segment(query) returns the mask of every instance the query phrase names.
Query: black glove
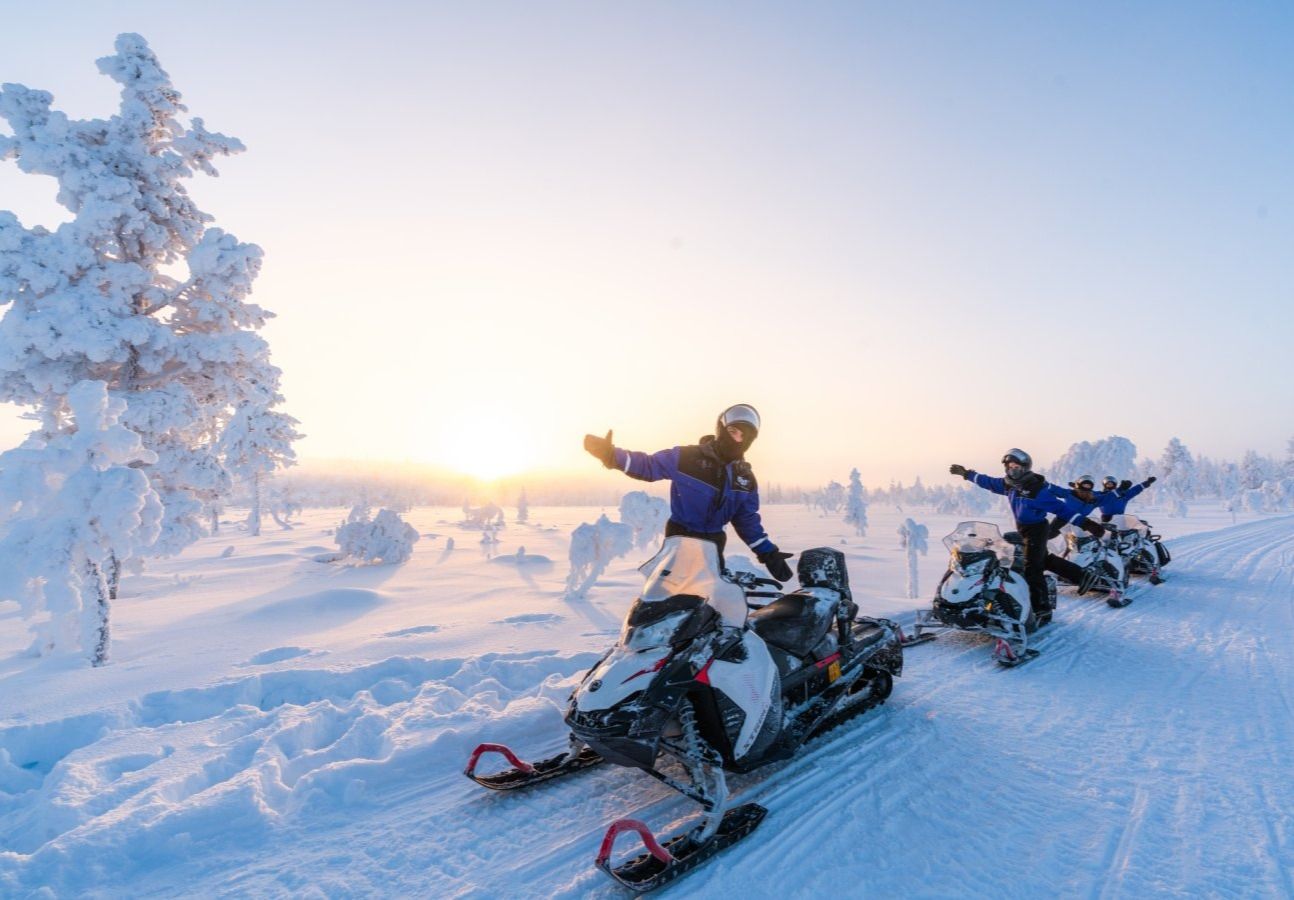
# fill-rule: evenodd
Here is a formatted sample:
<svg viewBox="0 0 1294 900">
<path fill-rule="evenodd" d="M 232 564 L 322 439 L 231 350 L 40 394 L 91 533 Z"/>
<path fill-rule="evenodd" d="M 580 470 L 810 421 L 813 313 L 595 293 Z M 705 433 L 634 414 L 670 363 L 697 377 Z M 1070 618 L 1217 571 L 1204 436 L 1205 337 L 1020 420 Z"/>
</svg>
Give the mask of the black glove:
<svg viewBox="0 0 1294 900">
<path fill-rule="evenodd" d="M 779 582 L 784 583 L 788 582 L 793 578 L 793 573 L 786 561 L 795 555 L 774 549 L 757 555 L 757 558 L 761 564 L 765 566 L 771 576 Z"/>
<path fill-rule="evenodd" d="M 1065 523 L 1057 517 L 1052 519 L 1048 531 L 1048 540 L 1049 540 L 1059 537 L 1063 528 Z"/>
<path fill-rule="evenodd" d="M 612 432 L 610 429 L 604 438 L 590 434 L 586 434 L 583 444 L 585 450 L 592 455 L 600 460 L 606 468 L 615 468 L 615 448 L 612 442 Z"/>
<path fill-rule="evenodd" d="M 1149 476 L 1142 484 L 1143 488 L 1148 488 L 1158 479 L 1154 476 Z"/>
<path fill-rule="evenodd" d="M 963 466 L 958 464 L 954 464 L 949 467 L 950 474 L 963 477 L 964 478 L 968 478 L 968 470 Z"/>
<path fill-rule="evenodd" d="M 1130 489 L 1132 485 L 1131 481 L 1126 479 L 1121 481 L 1118 485 L 1117 490 L 1120 492 L 1124 492 Z"/>
<path fill-rule="evenodd" d="M 1077 523 L 1077 526 L 1094 537 L 1101 538 L 1106 534 L 1105 529 L 1100 525 L 1090 519 L 1086 518 Z"/>
</svg>

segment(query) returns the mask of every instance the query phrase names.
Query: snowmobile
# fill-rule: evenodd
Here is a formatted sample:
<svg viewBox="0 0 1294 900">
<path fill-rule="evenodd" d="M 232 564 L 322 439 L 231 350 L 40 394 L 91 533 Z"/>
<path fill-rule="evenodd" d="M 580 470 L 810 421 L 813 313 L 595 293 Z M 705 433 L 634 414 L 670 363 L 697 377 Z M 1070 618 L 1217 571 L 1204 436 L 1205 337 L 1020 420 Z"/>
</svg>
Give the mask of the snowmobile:
<svg viewBox="0 0 1294 900">
<path fill-rule="evenodd" d="M 1123 514 L 1112 516 L 1108 524 L 1113 530 L 1112 539 L 1125 562 L 1130 574 L 1146 574 L 1151 584 L 1162 584 L 1161 567 L 1172 558 L 1159 536 L 1152 534 L 1150 527 L 1145 521 L 1135 516 Z"/>
<path fill-rule="evenodd" d="M 997 526 L 987 522 L 966 521 L 942 540 L 950 554 L 949 566 L 936 591 L 931 609 L 918 612 L 912 636 L 904 642 L 910 645 L 933 639 L 940 630 L 951 630 L 985 633 L 993 637 L 992 658 L 1003 666 L 1014 667 L 1038 655 L 1038 650 L 1028 645 L 1037 628 L 1050 622 L 1050 612 L 1035 617 L 1023 571 L 1023 542 L 1018 532 L 1001 533 Z M 1055 607 L 1056 585 L 1054 576 L 1047 574 L 1046 578 L 1051 607 Z"/>
<path fill-rule="evenodd" d="M 1096 576 L 1091 586 L 1091 590 L 1106 591 L 1106 603 L 1115 608 L 1126 606 L 1133 601 L 1127 592 L 1130 574 L 1128 561 L 1123 554 L 1115 526 L 1111 523 L 1105 523 L 1107 535 L 1099 538 L 1069 526 L 1065 527 L 1064 536 L 1066 547 L 1064 556 L 1083 568 L 1093 570 Z"/>
<path fill-rule="evenodd" d="M 558 757 L 528 765 L 500 745 L 483 744 L 473 753 L 465 774 L 489 788 L 510 789 L 576 771 L 602 761 L 641 770 L 702 806 L 698 823 L 662 842 L 638 819 L 620 819 L 608 827 L 595 864 L 621 885 L 643 893 L 673 880 L 753 832 L 768 811 L 756 803 L 730 805 L 726 776 L 795 757 L 806 741 L 885 701 L 904 662 L 899 626 L 892 621 L 859 616 L 850 593 L 844 555 L 830 547 L 803 551 L 798 561 L 799 588 L 787 594 L 760 589 L 779 586 L 776 581 L 722 571 L 714 542 L 674 535 L 640 570 L 647 576 L 643 592 L 628 610 L 618 642 L 584 677 L 571 696 L 565 720 L 570 730 L 570 750 Z M 635 831 L 647 851 L 617 866 L 610 859 L 618 835 Z M 502 752 L 514 768 L 490 777 L 475 774 L 476 762 L 484 752 Z M 772 598 L 761 606 L 751 601 Z"/>
</svg>

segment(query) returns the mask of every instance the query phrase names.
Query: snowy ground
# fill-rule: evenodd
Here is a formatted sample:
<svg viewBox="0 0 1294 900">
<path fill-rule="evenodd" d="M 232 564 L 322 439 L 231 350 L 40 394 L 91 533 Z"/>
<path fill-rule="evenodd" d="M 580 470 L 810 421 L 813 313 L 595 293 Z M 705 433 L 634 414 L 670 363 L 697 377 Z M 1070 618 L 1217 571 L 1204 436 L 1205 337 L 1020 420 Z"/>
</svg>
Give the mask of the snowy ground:
<svg viewBox="0 0 1294 900">
<path fill-rule="evenodd" d="M 569 531 L 596 509 L 532 509 L 533 525 L 509 525 L 493 559 L 476 533 L 453 526 L 458 511 L 428 509 L 408 517 L 424 536 L 405 566 L 362 568 L 316 563 L 343 511 L 315 512 L 298 528 L 251 538 L 232 528 L 126 582 L 114 615 L 113 662 L 101 671 L 24 656 L 27 634 L 14 604 L 0 603 L 0 896 L 155 895 L 577 897 L 621 895 L 591 864 L 606 824 L 631 812 L 663 833 L 695 811 L 691 804 L 640 774 L 605 766 L 519 795 L 492 795 L 461 777 L 466 754 L 481 740 L 505 741 L 533 758 L 562 745 L 561 709 L 575 677 L 609 644 L 638 585 L 639 552 L 618 560 L 584 602 L 561 598 Z M 1167 584 L 1143 592 L 1123 611 L 1066 594 L 1041 657 L 1016 671 L 994 667 L 983 639 L 951 636 L 913 649 L 889 704 L 834 732 L 795 761 L 732 780 L 741 795 L 771 810 L 755 835 L 661 893 L 668 896 L 808 896 L 840 891 L 881 896 L 1294 896 L 1294 517 L 1240 519 L 1201 506 L 1179 521 L 1146 513 L 1175 551 Z M 898 512 L 872 508 L 869 537 L 850 537 L 841 522 L 789 505 L 764 511 L 773 538 L 793 551 L 824 543 L 844 549 L 863 612 L 909 620 L 919 602 L 903 598 L 906 564 L 897 542 Z M 939 541 L 956 519 L 908 510 L 931 529 L 931 554 L 921 559 L 921 594 L 928 597 L 946 562 Z M 529 561 L 509 559 L 524 544 Z"/>
</svg>

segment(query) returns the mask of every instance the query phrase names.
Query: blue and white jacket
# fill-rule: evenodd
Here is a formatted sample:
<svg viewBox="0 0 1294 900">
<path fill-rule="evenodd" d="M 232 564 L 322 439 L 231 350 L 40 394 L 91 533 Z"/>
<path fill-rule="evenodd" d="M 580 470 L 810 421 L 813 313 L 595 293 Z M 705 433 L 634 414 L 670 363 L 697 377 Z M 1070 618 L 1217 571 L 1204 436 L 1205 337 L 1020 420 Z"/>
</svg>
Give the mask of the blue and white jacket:
<svg viewBox="0 0 1294 900">
<path fill-rule="evenodd" d="M 1102 497 L 1099 506 L 1104 516 L 1120 515 L 1125 513 L 1128 502 L 1146 489 L 1144 483 L 1137 483 L 1127 490 L 1122 492 L 1116 491 L 1106 491 L 1096 496 Z"/>
<path fill-rule="evenodd" d="M 758 555 L 778 550 L 764 530 L 759 513 L 759 498 L 756 480 L 749 463 L 742 459 L 725 464 L 719 456 L 712 436 L 705 436 L 698 445 L 678 446 L 651 454 L 615 448 L 615 466 L 631 477 L 645 481 L 671 480 L 670 502 L 671 514 L 670 521 L 676 534 L 679 530 L 699 536 L 722 535 L 725 526 L 731 523 L 740 538 Z"/>
<path fill-rule="evenodd" d="M 1076 524 L 1087 517 L 1084 507 L 1071 493 L 1045 482 L 1033 498 L 1014 486 L 1008 486 L 1004 478 L 988 476 L 968 469 L 965 478 L 982 488 L 1007 497 L 1017 526 L 1031 525 L 1046 522 L 1048 514 L 1054 514 L 1068 524 Z"/>
</svg>

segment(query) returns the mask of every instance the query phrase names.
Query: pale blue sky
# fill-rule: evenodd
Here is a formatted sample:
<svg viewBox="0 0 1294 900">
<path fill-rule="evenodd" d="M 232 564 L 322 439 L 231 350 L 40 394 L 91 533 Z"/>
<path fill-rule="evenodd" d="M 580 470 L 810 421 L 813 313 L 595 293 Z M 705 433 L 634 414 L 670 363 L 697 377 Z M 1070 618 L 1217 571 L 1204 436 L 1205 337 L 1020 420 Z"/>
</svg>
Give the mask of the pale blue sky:
<svg viewBox="0 0 1294 900">
<path fill-rule="evenodd" d="M 220 225 L 269 253 L 255 298 L 280 315 L 268 331 L 292 410 L 309 434 L 303 456 L 389 458 L 455 464 L 486 452 L 524 466 L 583 467 L 579 436 L 612 426 L 624 445 L 647 450 L 694 439 L 732 401 L 759 405 L 767 423 L 753 457 L 766 482 L 842 478 L 856 464 L 869 482 L 940 476 L 949 461 L 988 467 L 1010 445 L 1053 459 L 1074 441 L 1121 434 L 1155 457 L 1174 434 L 1199 454 L 1237 458 L 1248 448 L 1279 455 L 1294 430 L 1294 7 L 1283 4 L 827 4 L 166 3 L 0 4 L 0 79 L 49 90 L 72 115 L 109 115 L 114 85 L 93 68 L 121 30 L 148 38 L 194 114 L 250 148 L 191 190 Z M 31 221 L 56 221 L 49 185 L 0 165 L 0 204 Z"/>
</svg>

